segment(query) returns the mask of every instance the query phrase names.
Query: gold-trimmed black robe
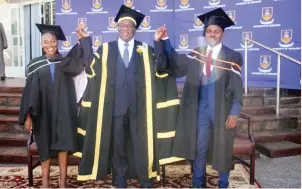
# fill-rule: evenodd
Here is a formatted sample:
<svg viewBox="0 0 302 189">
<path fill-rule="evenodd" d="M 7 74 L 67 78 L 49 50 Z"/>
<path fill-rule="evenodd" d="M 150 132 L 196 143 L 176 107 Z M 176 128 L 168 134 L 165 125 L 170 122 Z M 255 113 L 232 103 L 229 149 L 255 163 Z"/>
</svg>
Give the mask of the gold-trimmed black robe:
<svg viewBox="0 0 302 189">
<path fill-rule="evenodd" d="M 135 77 L 136 87 L 139 133 L 139 140 L 142 144 L 141 153 L 141 162 L 135 162 L 144 174 L 139 176 L 145 180 L 159 176 L 159 165 L 181 160 L 183 159 L 175 157 L 171 157 L 170 153 L 172 144 L 175 134 L 176 119 L 178 114 L 179 102 L 175 78 L 167 72 L 165 72 L 165 57 L 163 53 L 154 52 L 150 46 L 137 41 L 135 41 L 135 48 L 133 53 L 136 53 L 136 73 Z M 80 124 L 78 129 L 80 144 L 80 151 L 74 154 L 82 159 L 79 168 L 78 180 L 89 180 L 104 179 L 111 170 L 111 149 L 112 125 L 115 85 L 115 68 L 118 55 L 118 46 L 116 41 L 113 42 L 104 43 L 94 55 L 92 62 L 87 70 L 89 79 L 87 88 L 85 92 L 81 103 L 82 107 L 80 112 L 79 119 Z M 85 41 L 81 44 L 85 46 Z M 89 54 L 92 50 L 87 50 Z M 88 48 L 83 47 L 84 51 Z"/>
</svg>

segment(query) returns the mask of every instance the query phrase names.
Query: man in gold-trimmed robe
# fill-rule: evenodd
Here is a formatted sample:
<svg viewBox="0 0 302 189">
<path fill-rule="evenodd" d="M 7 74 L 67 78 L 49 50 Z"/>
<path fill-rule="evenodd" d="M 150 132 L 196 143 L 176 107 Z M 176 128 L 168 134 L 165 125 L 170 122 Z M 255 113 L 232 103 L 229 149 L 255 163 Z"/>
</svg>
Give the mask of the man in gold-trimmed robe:
<svg viewBox="0 0 302 189">
<path fill-rule="evenodd" d="M 103 44 L 92 57 L 91 41 L 89 37 L 81 42 L 87 61 L 91 61 L 90 68 L 87 68 L 89 80 L 87 88 L 83 96 L 79 118 L 81 123 L 78 129 L 82 139 L 80 152 L 74 154 L 81 157 L 78 179 L 82 181 L 88 180 L 103 179 L 111 172 L 111 164 L 113 164 L 113 170 L 115 174 L 115 186 L 120 187 L 127 187 L 127 178 L 138 177 L 143 187 L 152 187 L 151 179 L 159 175 L 159 165 L 181 160 L 175 157 L 170 157 L 171 145 L 175 132 L 176 118 L 178 114 L 179 102 L 175 78 L 167 73 L 161 67 L 166 67 L 164 53 L 157 53 L 149 46 L 138 41 L 134 40 L 135 32 L 143 20 L 144 15 L 123 5 L 114 20 L 118 22 L 119 40 Z M 78 30 L 83 37 L 87 37 L 82 31 Z"/>
</svg>

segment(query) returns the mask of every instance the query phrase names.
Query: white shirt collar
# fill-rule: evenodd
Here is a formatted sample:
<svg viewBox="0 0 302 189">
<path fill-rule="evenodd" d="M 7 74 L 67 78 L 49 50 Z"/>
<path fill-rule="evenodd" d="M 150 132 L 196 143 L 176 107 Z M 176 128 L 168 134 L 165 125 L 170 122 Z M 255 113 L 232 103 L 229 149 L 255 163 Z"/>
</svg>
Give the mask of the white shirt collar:
<svg viewBox="0 0 302 189">
<path fill-rule="evenodd" d="M 128 49 L 133 48 L 134 44 L 134 38 L 133 38 L 128 42 L 129 46 Z M 118 40 L 118 45 L 121 46 L 125 46 L 123 45 L 127 42 L 124 42 L 120 37 Z"/>
<path fill-rule="evenodd" d="M 127 42 L 124 42 L 120 37 L 118 40 L 118 48 L 121 55 L 123 57 L 124 52 L 125 48 L 125 45 L 123 45 Z M 129 54 L 129 60 L 130 62 L 133 53 L 134 43 L 134 38 L 133 38 L 127 43 L 129 44 L 128 48 Z"/>
<path fill-rule="evenodd" d="M 208 45 L 207 48 L 207 52 L 206 50 L 207 55 L 211 48 L 213 52 L 212 53 L 212 57 L 213 59 L 217 59 L 219 53 L 222 47 L 222 43 L 220 43 L 213 48 Z M 206 68 L 204 65 L 203 70 L 203 72 L 206 76 Z M 211 64 L 211 71 L 213 71 L 213 67 Z"/>
<path fill-rule="evenodd" d="M 213 52 L 213 54 L 216 54 L 216 57 L 214 57 L 217 58 L 217 56 L 220 51 L 222 47 L 222 43 L 220 43 L 213 48 L 209 45 L 207 47 L 207 53 L 211 48 Z M 214 58 L 213 56 L 212 57 Z"/>
</svg>

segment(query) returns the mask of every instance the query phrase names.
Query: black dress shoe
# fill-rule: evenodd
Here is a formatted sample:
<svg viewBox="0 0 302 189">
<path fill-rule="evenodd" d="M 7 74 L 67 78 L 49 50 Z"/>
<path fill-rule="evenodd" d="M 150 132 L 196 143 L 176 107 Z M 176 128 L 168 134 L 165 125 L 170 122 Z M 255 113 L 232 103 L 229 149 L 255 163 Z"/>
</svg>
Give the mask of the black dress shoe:
<svg viewBox="0 0 302 189">
<path fill-rule="evenodd" d="M 1 76 L 1 81 L 4 81 L 6 78 L 5 74 L 4 76 Z"/>
</svg>

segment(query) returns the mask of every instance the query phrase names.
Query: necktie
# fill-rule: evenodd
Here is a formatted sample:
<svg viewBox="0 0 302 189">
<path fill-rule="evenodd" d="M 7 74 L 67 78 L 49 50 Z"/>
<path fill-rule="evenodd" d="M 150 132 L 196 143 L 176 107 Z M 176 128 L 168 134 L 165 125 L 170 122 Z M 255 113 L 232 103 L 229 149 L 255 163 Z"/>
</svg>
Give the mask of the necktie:
<svg viewBox="0 0 302 189">
<path fill-rule="evenodd" d="M 129 52 L 128 48 L 129 44 L 127 43 L 123 44 L 125 45 L 125 47 L 123 55 L 123 59 L 126 69 L 128 67 L 129 61 Z"/>
<path fill-rule="evenodd" d="M 212 50 L 209 50 L 208 54 L 206 58 L 206 76 L 209 77 L 210 77 L 211 73 L 211 69 L 212 59 Z"/>
</svg>

